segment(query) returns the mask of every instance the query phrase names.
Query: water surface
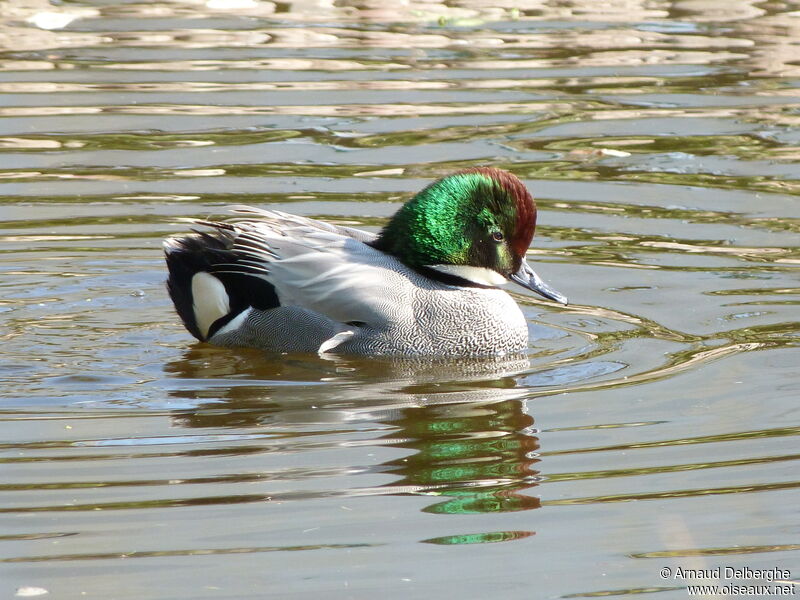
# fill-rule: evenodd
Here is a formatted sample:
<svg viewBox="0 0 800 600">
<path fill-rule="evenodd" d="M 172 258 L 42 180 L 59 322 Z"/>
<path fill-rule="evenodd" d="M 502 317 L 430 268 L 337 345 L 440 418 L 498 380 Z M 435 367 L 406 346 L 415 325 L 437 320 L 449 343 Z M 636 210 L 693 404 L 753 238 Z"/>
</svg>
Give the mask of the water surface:
<svg viewBox="0 0 800 600">
<path fill-rule="evenodd" d="M 659 598 L 686 598 L 689 580 L 660 577 L 661 568 L 785 568 L 798 580 L 798 266 L 800 262 L 799 3 L 786 1 L 472 2 L 384 4 L 376 2 L 42 2 L 0 5 L 0 597 L 32 585 L 64 599 L 430 598 L 566 598 L 658 593 Z M 180 324 L 165 293 L 161 238 L 187 229 L 179 218 L 224 214 L 226 205 L 248 203 L 375 230 L 405 200 L 436 177 L 478 163 L 506 168 L 523 178 L 539 202 L 539 228 L 529 258 L 540 274 L 573 301 L 567 308 L 512 289 L 529 321 L 531 346 L 523 360 L 490 363 L 402 361 L 235 352 L 196 344 Z"/>
</svg>

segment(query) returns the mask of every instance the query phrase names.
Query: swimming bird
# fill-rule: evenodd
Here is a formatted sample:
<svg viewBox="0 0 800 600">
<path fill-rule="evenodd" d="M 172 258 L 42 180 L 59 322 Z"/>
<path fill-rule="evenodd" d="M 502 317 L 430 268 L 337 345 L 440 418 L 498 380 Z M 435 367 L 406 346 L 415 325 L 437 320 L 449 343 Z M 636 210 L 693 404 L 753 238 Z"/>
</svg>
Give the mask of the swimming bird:
<svg viewBox="0 0 800 600">
<path fill-rule="evenodd" d="M 224 221 L 194 221 L 206 230 L 164 240 L 169 275 L 167 287 L 178 314 L 189 332 L 201 341 L 225 347 L 250 347 L 280 352 L 307 352 L 368 355 L 500 356 L 524 351 L 528 344 L 527 322 L 515 301 L 498 286 L 511 281 L 565 305 L 568 299 L 544 283 L 526 262 L 525 255 L 535 232 L 536 204 L 522 182 L 511 173 L 490 166 L 465 169 L 435 181 L 409 200 L 377 234 L 272 210 L 236 206 L 234 210 L 240 217 Z"/>
</svg>

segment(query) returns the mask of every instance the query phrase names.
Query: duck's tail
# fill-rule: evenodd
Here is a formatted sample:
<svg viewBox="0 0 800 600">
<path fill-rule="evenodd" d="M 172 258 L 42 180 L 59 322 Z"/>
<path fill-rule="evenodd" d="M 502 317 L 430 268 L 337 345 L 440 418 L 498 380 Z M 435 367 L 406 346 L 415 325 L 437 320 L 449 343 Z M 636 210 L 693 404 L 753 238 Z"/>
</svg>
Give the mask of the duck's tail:
<svg viewBox="0 0 800 600">
<path fill-rule="evenodd" d="M 167 287 L 178 314 L 189 332 L 200 341 L 207 341 L 242 313 L 252 307 L 263 310 L 280 306 L 274 287 L 262 277 L 242 270 L 236 271 L 236 264 L 241 258 L 231 250 L 232 239 L 223 228 L 210 233 L 199 232 L 183 237 L 166 239 L 163 243 L 169 272 Z"/>
</svg>

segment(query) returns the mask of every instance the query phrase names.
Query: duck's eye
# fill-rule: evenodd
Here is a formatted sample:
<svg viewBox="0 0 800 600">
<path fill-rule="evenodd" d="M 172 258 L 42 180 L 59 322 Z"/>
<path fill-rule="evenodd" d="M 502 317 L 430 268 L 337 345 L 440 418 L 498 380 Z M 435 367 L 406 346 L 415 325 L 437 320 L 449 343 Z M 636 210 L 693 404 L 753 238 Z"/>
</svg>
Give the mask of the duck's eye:
<svg viewBox="0 0 800 600">
<path fill-rule="evenodd" d="M 493 240 L 497 242 L 501 242 L 504 240 L 504 236 L 502 232 L 500 231 L 493 231 L 491 235 Z"/>
</svg>

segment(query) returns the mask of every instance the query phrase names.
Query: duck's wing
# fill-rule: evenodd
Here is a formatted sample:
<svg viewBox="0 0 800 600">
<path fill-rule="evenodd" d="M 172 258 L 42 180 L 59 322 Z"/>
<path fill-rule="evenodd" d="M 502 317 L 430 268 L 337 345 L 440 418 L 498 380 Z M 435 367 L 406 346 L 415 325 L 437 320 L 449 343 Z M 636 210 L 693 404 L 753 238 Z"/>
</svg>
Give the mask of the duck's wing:
<svg viewBox="0 0 800 600">
<path fill-rule="evenodd" d="M 279 211 L 272 211 L 244 205 L 236 205 L 229 208 L 236 214 L 251 215 L 258 220 L 262 220 L 266 223 L 272 223 L 278 228 L 282 227 L 303 226 L 346 236 L 361 242 L 367 243 L 376 239 L 377 234 L 359 229 L 345 226 L 335 225 L 325 222 Z M 255 220 L 251 217 L 245 220 Z"/>
<path fill-rule="evenodd" d="M 346 325 L 365 325 L 378 329 L 384 328 L 405 309 L 397 290 L 404 278 L 402 263 L 365 243 L 375 238 L 374 234 L 347 227 L 343 227 L 285 213 L 244 207 L 235 209 L 238 214 L 255 215 L 258 219 L 245 219 L 226 222 L 199 222 L 216 230 L 216 237 L 225 239 L 231 260 L 213 265 L 208 273 L 221 276 L 228 274 L 243 275 L 269 283 L 274 288 L 280 306 L 296 306 L 311 310 Z"/>
</svg>

